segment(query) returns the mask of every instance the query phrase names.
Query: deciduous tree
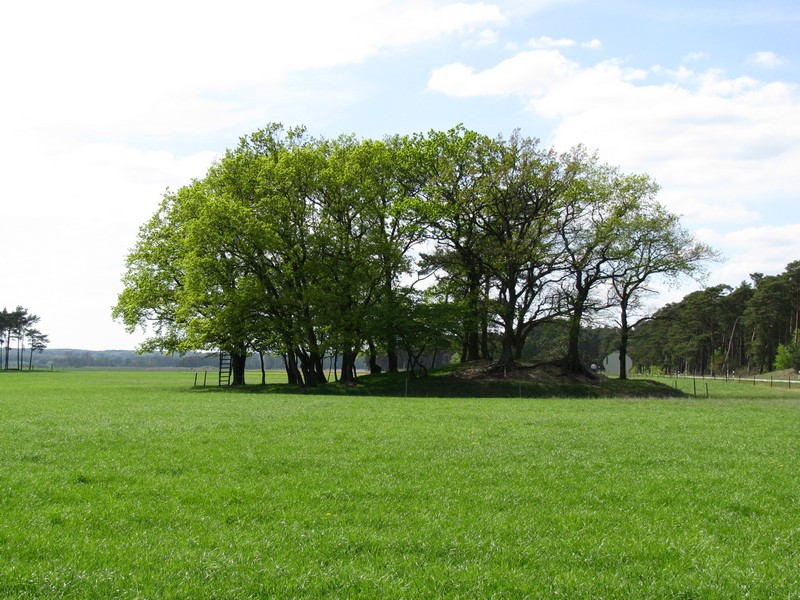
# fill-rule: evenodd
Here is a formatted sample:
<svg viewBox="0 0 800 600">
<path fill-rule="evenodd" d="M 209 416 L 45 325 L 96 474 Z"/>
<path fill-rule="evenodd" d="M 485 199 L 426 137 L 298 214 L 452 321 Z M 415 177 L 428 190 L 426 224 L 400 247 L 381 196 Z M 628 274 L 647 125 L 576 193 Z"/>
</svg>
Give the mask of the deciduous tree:
<svg viewBox="0 0 800 600">
<path fill-rule="evenodd" d="M 652 285 L 657 278 L 664 283 L 675 284 L 683 277 L 703 278 L 705 263 L 718 257 L 710 246 L 696 240 L 692 234 L 680 225 L 679 217 L 668 211 L 654 199 L 659 188 L 656 183 L 646 175 L 629 175 L 617 182 L 620 192 L 629 198 L 626 211 L 614 224 L 612 255 L 609 267 L 611 275 L 610 282 L 614 303 L 619 309 L 620 345 L 620 379 L 627 378 L 626 366 L 629 332 L 639 321 L 630 322 L 631 311 L 642 308 L 640 302 L 643 296 L 654 291 Z"/>
</svg>

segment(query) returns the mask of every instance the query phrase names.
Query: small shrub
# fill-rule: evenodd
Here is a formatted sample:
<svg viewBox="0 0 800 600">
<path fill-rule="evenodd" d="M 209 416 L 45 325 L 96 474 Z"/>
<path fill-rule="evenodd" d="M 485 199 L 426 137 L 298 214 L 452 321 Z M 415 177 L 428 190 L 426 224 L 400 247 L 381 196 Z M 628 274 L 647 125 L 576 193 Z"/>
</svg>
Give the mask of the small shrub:
<svg viewBox="0 0 800 600">
<path fill-rule="evenodd" d="M 796 369 L 800 369 L 800 343 L 797 342 L 799 332 L 795 331 L 794 340 L 787 344 L 779 344 L 777 350 L 774 365 L 774 370 Z"/>
</svg>

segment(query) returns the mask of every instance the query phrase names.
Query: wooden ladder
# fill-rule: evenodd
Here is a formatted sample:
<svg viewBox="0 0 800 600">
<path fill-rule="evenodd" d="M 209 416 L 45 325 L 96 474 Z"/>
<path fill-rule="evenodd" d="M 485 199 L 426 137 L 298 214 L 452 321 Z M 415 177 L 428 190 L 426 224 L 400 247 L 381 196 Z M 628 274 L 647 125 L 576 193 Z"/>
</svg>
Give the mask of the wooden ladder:
<svg viewBox="0 0 800 600">
<path fill-rule="evenodd" d="M 220 351 L 219 356 L 219 386 L 230 387 L 232 367 L 230 354 Z"/>
</svg>

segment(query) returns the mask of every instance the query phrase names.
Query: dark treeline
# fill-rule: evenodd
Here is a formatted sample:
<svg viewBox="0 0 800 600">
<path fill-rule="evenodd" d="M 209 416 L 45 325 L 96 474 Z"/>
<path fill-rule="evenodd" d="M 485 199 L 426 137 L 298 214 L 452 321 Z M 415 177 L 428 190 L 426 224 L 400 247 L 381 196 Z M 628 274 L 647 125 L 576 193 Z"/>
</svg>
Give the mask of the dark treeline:
<svg viewBox="0 0 800 600">
<path fill-rule="evenodd" d="M 37 370 L 89 368 L 106 369 L 184 369 L 198 371 L 217 371 L 219 364 L 219 354 L 215 352 L 202 352 L 172 353 L 152 352 L 142 353 L 130 350 L 95 350 L 50 348 L 34 354 L 30 367 Z M 426 368 L 430 368 L 435 360 L 436 367 L 448 364 L 453 355 L 440 352 L 435 356 L 431 353 L 420 358 Z M 266 371 L 284 370 L 285 366 L 283 356 L 265 356 L 263 366 Z M 246 370 L 257 372 L 262 366 L 260 357 L 256 354 L 249 356 L 246 363 Z M 359 371 L 369 368 L 363 356 L 356 362 Z M 325 369 L 332 372 L 334 365 L 332 361 L 326 359 Z M 378 362 L 385 366 L 387 362 L 386 357 L 380 356 Z"/>
<path fill-rule="evenodd" d="M 32 365 L 34 353 L 40 353 L 46 348 L 50 338 L 34 326 L 40 321 L 40 317 L 31 313 L 21 306 L 17 306 L 15 310 L 9 312 L 5 307 L 0 314 L 0 367 L 4 370 L 15 370 L 32 369 Z"/>
<path fill-rule="evenodd" d="M 186 351 L 219 349 L 231 355 L 235 385 L 244 383 L 245 360 L 250 353 L 280 355 L 290 383 L 316 385 L 328 382 L 325 359 L 336 365 L 331 377 L 345 383 L 355 382 L 357 358 L 364 355 L 371 371 L 406 369 L 424 373 L 427 358 L 455 352 L 462 360 L 495 359 L 510 367 L 523 357 L 527 340 L 548 322 L 566 325 L 566 335 L 552 351 L 571 372 L 584 369 L 580 333 L 596 315 L 614 306 L 620 325 L 618 348 L 625 354 L 628 334 L 639 314 L 641 298 L 655 279 L 697 274 L 714 251 L 696 240 L 655 199 L 658 187 L 649 176 L 623 174 L 580 147 L 560 154 L 516 133 L 494 139 L 457 126 L 451 131 L 365 140 L 346 135 L 332 140 L 312 137 L 302 128 L 287 130 L 275 124 L 247 136 L 212 167 L 204 178 L 165 195 L 159 210 L 140 230 L 138 242 L 129 255 L 123 288 L 113 314 L 130 329 L 149 326 L 152 334 L 140 350 Z"/>
<path fill-rule="evenodd" d="M 142 353 L 130 350 L 93 350 L 62 348 L 46 348 L 32 354 L 31 368 L 39 370 L 84 368 L 133 369 L 185 369 L 201 371 L 217 371 L 219 363 L 218 352 L 199 352 L 173 353 L 151 352 Z M 546 361 L 560 358 L 560 349 L 565 345 L 568 331 L 565 323 L 552 322 L 544 324 L 536 329 L 527 339 L 522 358 L 528 360 Z M 616 351 L 619 338 L 619 329 L 610 327 L 588 327 L 581 330 L 580 353 L 587 362 L 599 364 L 611 352 Z M 443 366 L 454 360 L 454 353 L 438 351 L 435 355 L 433 349 L 418 358 L 424 369 Z M 282 370 L 286 367 L 282 356 L 263 355 L 263 368 L 268 371 Z M 248 356 L 246 370 L 256 372 L 262 368 L 261 357 L 256 354 Z M 357 361 L 357 368 L 362 371 L 369 369 L 368 357 L 361 356 Z M 379 354 L 377 362 L 383 370 L 388 370 L 388 357 Z M 500 346 L 498 336 L 492 336 L 490 346 L 491 352 L 497 352 Z M 336 366 L 330 358 L 324 362 L 325 371 L 332 372 Z M 408 364 L 408 358 L 404 353 L 400 353 L 400 364 Z"/>
<path fill-rule="evenodd" d="M 776 275 L 752 274 L 750 282 L 743 282 L 736 288 L 726 285 L 718 285 L 691 293 L 677 303 L 667 305 L 656 312 L 651 319 L 637 327 L 631 343 L 637 364 L 645 371 L 652 368 L 668 372 L 685 372 L 701 374 L 760 373 L 774 369 L 800 369 L 800 260 L 788 264 L 783 273 Z"/>
<path fill-rule="evenodd" d="M 32 363 L 34 369 L 108 368 L 121 369 L 159 369 L 174 368 L 204 370 L 216 370 L 218 366 L 218 353 L 186 353 L 182 355 L 176 354 L 150 353 L 140 353 L 129 350 L 92 350 L 53 348 L 44 350 L 40 353 L 35 354 Z"/>
<path fill-rule="evenodd" d="M 94 350 L 59 348 L 48 348 L 34 352 L 31 365 L 33 369 L 107 368 L 112 369 L 183 369 L 217 371 L 219 363 L 218 352 L 199 352 L 173 353 L 151 352 L 142 353 L 130 350 Z M 561 356 L 560 348 L 565 346 L 568 331 L 566 323 L 553 322 L 544 324 L 536 329 L 527 339 L 522 358 L 528 360 L 545 361 L 557 359 Z M 610 327 L 586 327 L 581 331 L 580 348 L 581 355 L 587 362 L 599 364 L 611 352 L 616 351 L 619 338 L 619 329 Z M 435 355 L 432 349 L 418 358 L 423 368 L 440 367 L 454 361 L 454 353 L 439 350 Z M 283 370 L 285 366 L 283 356 L 263 355 L 264 369 L 268 371 Z M 247 357 L 246 370 L 256 372 L 262 368 L 261 357 L 254 354 Z M 362 371 L 369 369 L 369 356 L 361 356 L 357 361 L 357 368 Z M 500 348 L 499 337 L 491 335 L 490 350 L 495 354 Z M 376 361 L 383 370 L 388 370 L 388 356 L 378 355 Z M 336 367 L 331 359 L 327 359 L 324 364 L 325 371 L 332 373 Z M 408 364 L 408 357 L 401 352 L 399 358 L 400 364 Z"/>
</svg>

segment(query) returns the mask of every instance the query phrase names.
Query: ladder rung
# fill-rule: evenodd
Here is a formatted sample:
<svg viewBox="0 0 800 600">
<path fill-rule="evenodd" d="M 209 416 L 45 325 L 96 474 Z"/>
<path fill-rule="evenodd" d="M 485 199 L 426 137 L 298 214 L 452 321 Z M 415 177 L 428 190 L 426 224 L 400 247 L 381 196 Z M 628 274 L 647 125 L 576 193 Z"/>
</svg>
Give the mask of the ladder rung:
<svg viewBox="0 0 800 600">
<path fill-rule="evenodd" d="M 219 368 L 219 386 L 230 386 L 231 373 L 232 359 L 230 355 L 220 351 Z"/>
</svg>

